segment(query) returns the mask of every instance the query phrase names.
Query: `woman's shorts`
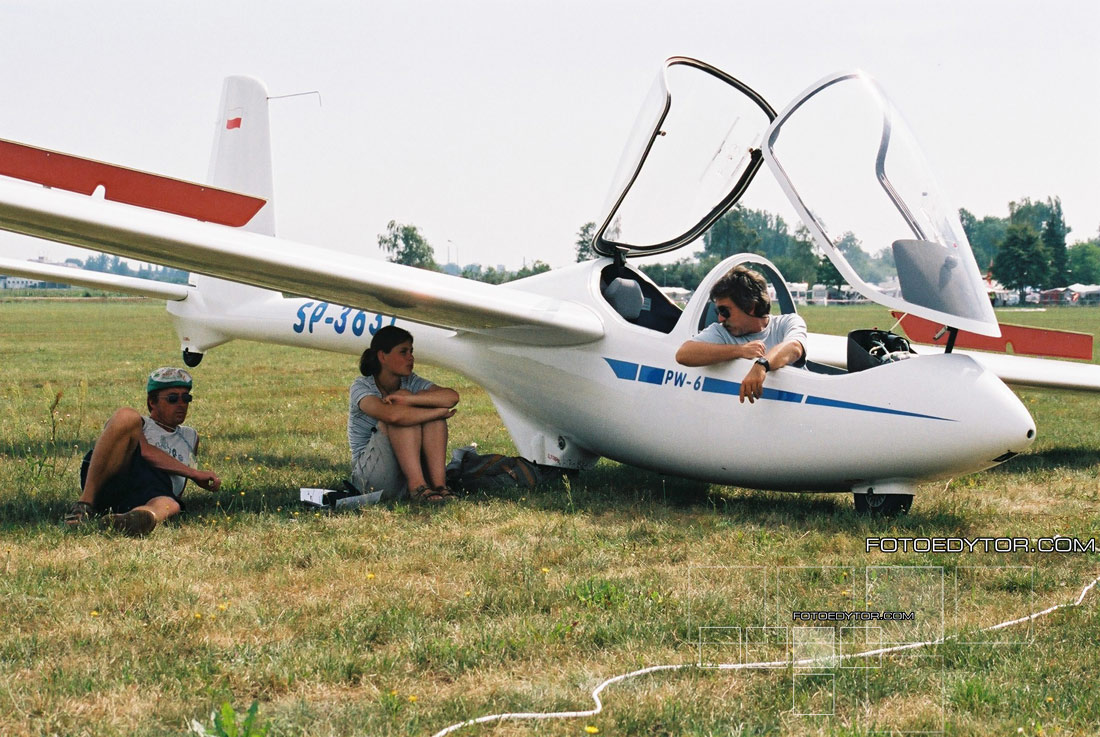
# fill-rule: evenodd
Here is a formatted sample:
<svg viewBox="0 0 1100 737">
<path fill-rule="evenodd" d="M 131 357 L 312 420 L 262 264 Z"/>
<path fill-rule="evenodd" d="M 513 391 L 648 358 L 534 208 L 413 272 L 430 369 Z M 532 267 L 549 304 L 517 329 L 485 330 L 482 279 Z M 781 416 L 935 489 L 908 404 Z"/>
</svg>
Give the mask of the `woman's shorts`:
<svg viewBox="0 0 1100 737">
<path fill-rule="evenodd" d="M 383 490 L 382 500 L 393 500 L 403 498 L 407 493 L 407 483 L 398 463 L 387 435 L 381 431 L 375 430 L 367 444 L 352 461 L 352 483 L 363 493 Z"/>
</svg>

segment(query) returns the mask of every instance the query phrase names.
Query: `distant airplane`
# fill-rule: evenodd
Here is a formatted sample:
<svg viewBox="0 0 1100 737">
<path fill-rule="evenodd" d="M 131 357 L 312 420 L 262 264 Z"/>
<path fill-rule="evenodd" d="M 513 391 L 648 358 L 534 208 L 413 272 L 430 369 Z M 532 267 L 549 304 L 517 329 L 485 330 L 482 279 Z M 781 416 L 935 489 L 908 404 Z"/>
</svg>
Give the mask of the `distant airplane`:
<svg viewBox="0 0 1100 737">
<path fill-rule="evenodd" d="M 665 62 L 622 160 L 605 219 L 593 242 L 600 258 L 496 286 L 276 238 L 265 88 L 255 79 L 230 77 L 224 88 L 208 188 L 12 144 L 0 150 L 0 173 L 39 183 L 0 181 L 0 229 L 191 270 L 191 286 L 149 285 L 146 293 L 168 299 L 187 364 L 195 367 L 211 347 L 238 338 L 358 354 L 380 326 L 397 323 L 411 330 L 422 359 L 463 373 L 488 391 L 520 454 L 537 462 L 574 469 L 591 467 L 600 456 L 667 474 L 766 490 L 851 492 L 861 513 L 889 514 L 907 511 L 918 483 L 989 469 L 1027 449 L 1036 438 L 1033 418 L 1002 381 L 1100 391 L 1100 366 L 930 348 L 905 360 L 866 360 L 867 351 L 842 336 L 810 335 L 807 370 L 785 367 L 768 375 L 761 402 L 741 404 L 737 394 L 749 360 L 689 369 L 673 360 L 678 347 L 716 317 L 707 296 L 713 283 L 735 264 L 751 264 L 774 286 L 779 312 L 796 309 L 777 267 L 757 255 L 739 254 L 717 264 L 682 310 L 628 260 L 631 256 L 669 251 L 696 240 L 744 194 L 765 160 L 819 245 L 854 288 L 871 300 L 957 331 L 996 337 L 999 328 L 956 211 L 942 199 L 910 134 L 878 85 L 861 72 L 832 75 L 811 86 L 778 115 L 762 97 L 735 78 L 698 60 L 677 56 Z M 885 294 L 861 275 L 862 264 L 849 262 L 839 244 L 849 232 L 865 243 L 888 247 L 901 294 Z M 109 275 L 74 272 L 75 284 L 135 288 Z M 4 260 L 0 272 L 29 274 L 35 265 Z M 865 359 L 862 370 L 845 370 L 850 349 Z M 102 185 L 105 198 L 77 196 L 60 189 L 89 193 Z M 11 167 L 12 150 L 30 161 Z M 84 173 L 74 182 L 66 171 L 74 167 Z M 138 176 L 128 189 L 115 180 Z"/>
</svg>

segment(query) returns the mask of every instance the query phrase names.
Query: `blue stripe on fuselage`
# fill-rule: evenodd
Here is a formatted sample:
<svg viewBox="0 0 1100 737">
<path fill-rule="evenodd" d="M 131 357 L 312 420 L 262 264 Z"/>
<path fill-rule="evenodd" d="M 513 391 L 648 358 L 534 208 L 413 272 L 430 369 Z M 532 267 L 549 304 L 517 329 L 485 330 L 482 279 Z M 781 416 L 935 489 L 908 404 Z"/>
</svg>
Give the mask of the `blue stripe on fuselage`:
<svg viewBox="0 0 1100 737">
<path fill-rule="evenodd" d="M 802 394 L 764 387 L 761 399 L 805 404 L 830 408 L 851 410 L 943 421 L 956 421 L 946 418 L 876 406 Z M 636 381 L 660 386 L 666 383 L 665 378 L 672 373 L 662 368 L 618 360 L 604 357 L 618 379 Z M 740 396 L 740 383 L 711 377 L 702 377 L 701 392 Z"/>
</svg>

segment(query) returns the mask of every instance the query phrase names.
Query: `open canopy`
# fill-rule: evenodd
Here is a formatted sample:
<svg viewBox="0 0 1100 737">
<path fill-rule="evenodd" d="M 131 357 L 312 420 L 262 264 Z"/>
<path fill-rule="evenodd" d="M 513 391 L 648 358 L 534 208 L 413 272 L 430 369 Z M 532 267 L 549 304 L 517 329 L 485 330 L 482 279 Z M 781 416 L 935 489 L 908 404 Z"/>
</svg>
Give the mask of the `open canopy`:
<svg viewBox="0 0 1100 737">
<path fill-rule="evenodd" d="M 611 188 L 606 217 L 592 244 L 597 252 L 614 258 L 668 252 L 696 240 L 744 194 L 765 159 L 818 245 L 854 289 L 875 302 L 946 325 L 985 335 L 1000 335 L 983 281 L 955 210 L 942 196 L 923 155 L 898 112 L 872 80 L 860 72 L 833 75 L 813 85 L 778 115 L 758 93 L 712 66 L 685 56 L 666 61 L 643 107 Z"/>
<path fill-rule="evenodd" d="M 998 336 L 999 330 L 981 275 L 955 209 L 944 199 L 917 143 L 897 111 L 874 81 L 859 71 L 827 77 L 808 89 L 778 116 L 766 135 L 763 156 L 822 250 L 852 286 L 871 301 L 946 325 L 985 335 Z"/>
<path fill-rule="evenodd" d="M 747 86 L 714 67 L 688 57 L 673 57 L 665 62 L 640 113 L 621 160 L 610 193 L 606 217 L 593 242 L 596 251 L 606 256 L 654 254 L 676 249 L 697 238 L 740 198 L 762 163 L 759 147 L 764 133 L 776 114 L 765 100 Z"/>
</svg>

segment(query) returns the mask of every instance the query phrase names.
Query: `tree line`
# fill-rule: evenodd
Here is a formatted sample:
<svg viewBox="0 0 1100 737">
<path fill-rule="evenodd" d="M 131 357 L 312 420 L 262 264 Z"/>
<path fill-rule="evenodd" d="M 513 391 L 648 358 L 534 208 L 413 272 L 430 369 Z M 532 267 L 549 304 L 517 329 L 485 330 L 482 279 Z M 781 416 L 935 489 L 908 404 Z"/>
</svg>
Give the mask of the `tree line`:
<svg viewBox="0 0 1100 737">
<path fill-rule="evenodd" d="M 74 257 L 67 258 L 64 263 L 69 266 L 81 269 L 130 277 L 180 284 L 186 284 L 188 280 L 188 271 L 162 266 L 143 264 L 136 269 L 116 255 L 98 253 L 89 256 L 85 261 Z"/>
<path fill-rule="evenodd" d="M 1029 199 L 1009 203 L 1009 217 L 986 216 L 980 219 L 965 209 L 959 210 L 960 220 L 980 269 L 1011 289 L 1063 287 L 1073 283 L 1100 284 L 1100 236 L 1067 247 L 1066 238 L 1070 230 L 1066 225 L 1059 197 L 1034 202 Z M 792 231 L 781 216 L 737 205 L 719 219 L 703 238 L 703 247 L 697 256 L 688 256 L 671 263 L 644 264 L 640 269 L 659 285 L 694 290 L 719 261 L 731 255 L 746 252 L 759 254 L 773 262 L 788 281 L 839 287 L 845 281 L 826 257 L 818 254 L 808 229 L 801 225 Z M 890 248 L 872 256 L 850 231 L 838 240 L 838 248 L 867 282 L 879 282 L 895 273 Z M 576 258 L 579 263 L 597 256 L 591 247 L 596 225 L 589 221 L 577 233 Z"/>
<path fill-rule="evenodd" d="M 392 220 L 387 225 L 386 232 L 378 236 L 378 244 L 390 262 L 436 271 L 446 271 L 445 267 L 436 262 L 433 248 L 415 225 L 398 223 Z M 549 265 L 537 259 L 530 266 L 524 265 L 520 270 L 512 271 L 490 267 L 484 267 L 480 264 L 471 264 L 451 272 L 466 278 L 494 284 L 499 284 L 551 270 Z"/>
<path fill-rule="evenodd" d="M 1073 283 L 1100 284 L 1100 231 L 1096 237 L 1067 246 L 1068 229 L 1059 197 L 1050 197 L 1041 202 L 1026 198 L 1009 204 L 1008 217 L 986 216 L 979 218 L 964 208 L 958 214 L 980 269 L 1011 289 L 1063 287 Z M 702 249 L 697 255 L 683 257 L 671 263 L 644 264 L 640 268 L 658 285 L 695 290 L 704 277 L 722 260 L 736 253 L 756 253 L 772 261 L 788 281 L 839 287 L 845 281 L 827 257 L 818 253 L 809 230 L 802 224 L 792 230 L 780 215 L 737 205 L 721 217 L 704 235 Z M 445 270 L 435 260 L 433 248 L 415 226 L 391 221 L 377 242 L 389 261 L 437 271 Z M 872 283 L 884 280 L 895 272 L 890 248 L 871 255 L 850 231 L 839 238 L 838 247 L 859 274 Z M 515 271 L 472 264 L 453 272 L 467 278 L 498 284 L 549 270 L 549 266 L 540 260 Z M 597 224 L 588 221 L 578 230 L 574 248 L 577 263 L 598 257 L 592 246 Z"/>
</svg>

